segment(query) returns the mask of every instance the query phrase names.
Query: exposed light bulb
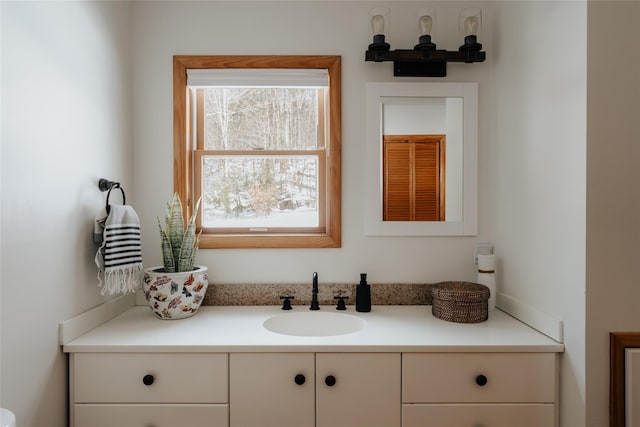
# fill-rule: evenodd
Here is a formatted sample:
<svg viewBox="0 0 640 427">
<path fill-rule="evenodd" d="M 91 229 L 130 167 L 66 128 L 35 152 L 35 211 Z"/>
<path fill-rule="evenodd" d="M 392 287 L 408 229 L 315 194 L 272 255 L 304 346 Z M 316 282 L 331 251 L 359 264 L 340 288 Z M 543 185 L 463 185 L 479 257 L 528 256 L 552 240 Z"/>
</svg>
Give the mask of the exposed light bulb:
<svg viewBox="0 0 640 427">
<path fill-rule="evenodd" d="M 479 18 L 476 16 L 468 16 L 464 21 L 464 26 L 465 36 L 473 35 L 477 35 L 478 34 L 479 22 Z"/>
<path fill-rule="evenodd" d="M 372 33 L 373 33 L 372 42 L 369 46 L 368 49 L 375 52 L 375 57 L 374 61 L 378 62 L 382 62 L 384 58 L 383 52 L 390 50 L 390 45 L 385 40 L 385 20 L 388 25 L 389 10 L 388 8 L 380 7 L 375 7 L 370 12 L 370 21 Z"/>
<path fill-rule="evenodd" d="M 420 35 L 430 35 L 432 27 L 433 21 L 432 17 L 427 15 L 424 15 L 419 18 L 418 24 L 420 33 Z"/>
<path fill-rule="evenodd" d="M 374 15 L 371 19 L 371 24 L 374 36 L 375 35 L 379 35 L 384 34 L 384 17 L 381 15 Z"/>
<path fill-rule="evenodd" d="M 482 19 L 482 12 L 480 8 L 468 8 L 461 11 L 459 15 L 459 32 L 464 41 L 463 45 L 459 46 L 459 51 L 465 53 L 464 63 L 470 63 L 478 61 L 483 61 L 484 57 L 481 53 L 482 45 L 478 42 L 479 32 L 481 31 Z"/>
</svg>

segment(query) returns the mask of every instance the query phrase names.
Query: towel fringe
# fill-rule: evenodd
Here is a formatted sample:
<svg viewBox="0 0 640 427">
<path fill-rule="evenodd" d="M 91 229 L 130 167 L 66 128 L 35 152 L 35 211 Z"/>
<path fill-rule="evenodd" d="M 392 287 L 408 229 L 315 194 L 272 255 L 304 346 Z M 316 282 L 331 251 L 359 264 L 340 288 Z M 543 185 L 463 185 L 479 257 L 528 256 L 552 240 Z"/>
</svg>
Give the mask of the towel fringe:
<svg viewBox="0 0 640 427">
<path fill-rule="evenodd" d="M 101 295 L 126 294 L 135 292 L 138 288 L 140 284 L 140 279 L 142 272 L 142 267 L 138 265 L 134 266 L 130 266 L 120 269 L 110 269 L 104 272 L 104 283 L 102 282 L 100 273 L 98 273 L 99 285 L 101 288 Z"/>
</svg>

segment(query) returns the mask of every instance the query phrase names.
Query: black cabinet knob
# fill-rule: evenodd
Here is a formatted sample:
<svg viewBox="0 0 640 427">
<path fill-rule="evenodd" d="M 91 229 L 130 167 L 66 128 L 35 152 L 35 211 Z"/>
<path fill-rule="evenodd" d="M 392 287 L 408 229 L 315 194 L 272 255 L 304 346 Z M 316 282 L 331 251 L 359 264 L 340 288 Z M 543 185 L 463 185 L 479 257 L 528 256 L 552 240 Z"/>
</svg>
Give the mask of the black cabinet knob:
<svg viewBox="0 0 640 427">
<path fill-rule="evenodd" d="M 330 387 L 334 386 L 336 383 L 336 378 L 332 375 L 328 375 L 325 379 L 325 384 Z"/>
<path fill-rule="evenodd" d="M 150 374 L 148 374 L 144 376 L 142 381 L 144 385 L 149 386 L 153 384 L 154 382 L 154 376 Z"/>
<path fill-rule="evenodd" d="M 306 379 L 304 375 L 302 374 L 297 374 L 294 379 L 295 383 L 298 385 L 302 385 L 305 383 Z"/>
<path fill-rule="evenodd" d="M 487 384 L 488 380 L 486 376 L 481 374 L 477 376 L 475 380 L 477 385 L 481 386 L 485 386 Z"/>
</svg>

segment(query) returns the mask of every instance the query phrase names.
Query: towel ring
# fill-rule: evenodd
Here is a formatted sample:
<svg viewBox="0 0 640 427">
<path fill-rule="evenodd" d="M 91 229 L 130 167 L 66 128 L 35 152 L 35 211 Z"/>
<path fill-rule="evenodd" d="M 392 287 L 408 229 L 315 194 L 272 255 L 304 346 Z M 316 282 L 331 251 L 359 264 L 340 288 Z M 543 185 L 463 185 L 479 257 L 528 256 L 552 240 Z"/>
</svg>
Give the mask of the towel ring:
<svg viewBox="0 0 640 427">
<path fill-rule="evenodd" d="M 119 189 L 122 195 L 123 205 L 126 204 L 126 198 L 124 190 L 121 186 L 119 182 L 112 181 L 106 180 L 108 179 L 101 178 L 98 183 L 99 189 L 103 192 L 108 191 L 106 199 L 106 211 L 108 215 L 110 212 L 110 205 L 109 200 L 111 192 L 114 188 Z"/>
</svg>

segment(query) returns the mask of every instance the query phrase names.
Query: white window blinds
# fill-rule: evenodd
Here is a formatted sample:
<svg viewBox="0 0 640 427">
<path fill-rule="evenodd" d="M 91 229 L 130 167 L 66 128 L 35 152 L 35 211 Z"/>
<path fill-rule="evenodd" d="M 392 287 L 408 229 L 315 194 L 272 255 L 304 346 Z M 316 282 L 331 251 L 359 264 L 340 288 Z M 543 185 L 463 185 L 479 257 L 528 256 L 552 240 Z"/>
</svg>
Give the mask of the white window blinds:
<svg viewBox="0 0 640 427">
<path fill-rule="evenodd" d="M 278 87 L 319 88 L 328 87 L 328 69 L 233 69 L 225 68 L 223 69 L 187 69 L 187 84 L 191 87 Z"/>
</svg>

